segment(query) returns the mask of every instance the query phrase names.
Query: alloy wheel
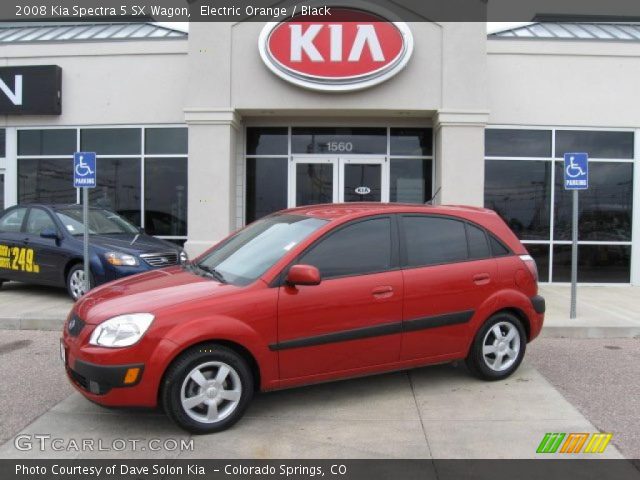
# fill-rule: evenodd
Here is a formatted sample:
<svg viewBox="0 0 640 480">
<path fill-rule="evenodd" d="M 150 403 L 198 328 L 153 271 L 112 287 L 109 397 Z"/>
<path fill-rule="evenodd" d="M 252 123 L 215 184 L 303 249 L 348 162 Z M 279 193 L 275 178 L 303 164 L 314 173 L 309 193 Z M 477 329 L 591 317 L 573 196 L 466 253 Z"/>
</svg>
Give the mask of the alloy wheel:
<svg viewBox="0 0 640 480">
<path fill-rule="evenodd" d="M 498 372 L 504 371 L 510 368 L 517 360 L 520 350 L 520 335 L 516 326 L 509 322 L 498 322 L 489 329 L 485 335 L 482 345 L 482 353 L 485 364 L 492 370 Z"/>
<path fill-rule="evenodd" d="M 72 272 L 69 281 L 69 285 L 71 293 L 74 299 L 77 299 L 87 293 L 85 281 L 85 275 L 83 270 L 79 269 Z"/>
</svg>

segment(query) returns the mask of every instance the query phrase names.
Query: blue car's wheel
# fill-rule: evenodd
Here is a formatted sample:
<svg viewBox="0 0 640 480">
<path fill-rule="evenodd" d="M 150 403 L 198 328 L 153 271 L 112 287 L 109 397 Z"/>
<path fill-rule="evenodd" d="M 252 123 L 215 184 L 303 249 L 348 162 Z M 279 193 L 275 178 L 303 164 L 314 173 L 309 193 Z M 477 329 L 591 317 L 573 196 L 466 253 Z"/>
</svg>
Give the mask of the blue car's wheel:
<svg viewBox="0 0 640 480">
<path fill-rule="evenodd" d="M 82 264 L 76 264 L 69 270 L 66 281 L 66 285 L 69 296 L 75 301 L 88 292 L 84 279 L 85 279 L 84 269 Z M 93 287 L 94 283 L 90 273 L 90 284 L 89 289 Z"/>
</svg>

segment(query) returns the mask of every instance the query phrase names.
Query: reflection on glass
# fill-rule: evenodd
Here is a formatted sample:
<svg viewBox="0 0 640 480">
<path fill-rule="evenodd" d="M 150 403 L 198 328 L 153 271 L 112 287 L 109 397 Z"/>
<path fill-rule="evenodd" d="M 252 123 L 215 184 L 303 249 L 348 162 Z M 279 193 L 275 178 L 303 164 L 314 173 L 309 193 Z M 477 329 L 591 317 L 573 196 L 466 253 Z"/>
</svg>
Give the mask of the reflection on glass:
<svg viewBox="0 0 640 480">
<path fill-rule="evenodd" d="M 607 283 L 630 283 L 630 265 L 631 247 L 622 245 L 579 245 L 578 252 L 578 282 Z M 553 266 L 553 282 L 570 282 L 571 276 L 571 245 L 555 245 L 554 249 Z"/>
<path fill-rule="evenodd" d="M 247 141 L 247 155 L 288 155 L 288 129 L 285 127 L 251 127 L 246 129 Z"/>
<path fill-rule="evenodd" d="M 524 246 L 535 261 L 537 266 L 539 281 L 542 282 L 549 282 L 549 257 L 550 249 L 548 245 L 540 244 L 525 244 Z"/>
<path fill-rule="evenodd" d="M 77 133 L 75 129 L 45 129 L 41 130 L 18 130 L 18 155 L 72 155 L 77 149 Z"/>
<path fill-rule="evenodd" d="M 4 210 L 5 206 L 4 207 L 5 187 L 5 176 L 4 174 L 0 174 L 0 211 Z"/>
<path fill-rule="evenodd" d="M 150 154 L 187 154 L 188 148 L 188 129 L 183 127 L 175 128 L 149 128 L 145 129 L 145 153 Z"/>
<path fill-rule="evenodd" d="M 83 129 L 81 132 L 81 147 L 82 151 L 96 152 L 98 155 L 141 154 L 141 130 L 137 128 L 112 128 L 110 129 Z"/>
<path fill-rule="evenodd" d="M 579 240 L 605 241 L 631 241 L 631 235 L 633 194 L 633 165 L 629 163 L 603 163 L 591 162 L 589 166 L 589 189 L 581 191 L 579 195 L 579 229 L 578 236 Z M 554 235 L 557 240 L 571 240 L 572 200 L 572 192 L 564 189 L 564 162 L 556 162 L 555 197 L 555 218 Z"/>
<path fill-rule="evenodd" d="M 89 189 L 90 206 L 103 208 L 118 213 L 136 225 L 140 225 L 140 191 L 141 177 L 140 160 L 136 158 L 115 159 L 97 158 L 98 182 L 96 188 Z"/>
<path fill-rule="evenodd" d="M 292 153 L 349 154 L 387 154 L 387 129 L 377 127 L 373 128 L 327 127 L 318 128 L 296 127 L 292 129 Z"/>
<path fill-rule="evenodd" d="M 333 165 L 327 163 L 321 164 L 309 163 L 305 164 L 301 163 L 296 165 L 296 205 L 301 206 L 314 204 L 331 203 L 333 200 Z"/>
<path fill-rule="evenodd" d="M 6 156 L 6 139 L 5 141 L 6 134 L 5 129 L 0 129 L 0 158 L 2 158 Z"/>
<path fill-rule="evenodd" d="M 634 132 L 581 131 L 559 130 L 556 133 L 556 157 L 562 158 L 564 153 L 579 152 L 587 152 L 591 158 L 603 158 L 612 159 L 616 158 L 627 159 L 632 159 L 634 155 Z"/>
<path fill-rule="evenodd" d="M 76 190 L 73 186 L 73 158 L 66 159 L 18 159 L 18 203 L 77 203 Z"/>
<path fill-rule="evenodd" d="M 401 156 L 432 156 L 432 129 L 420 128 L 390 128 L 390 154 Z"/>
<path fill-rule="evenodd" d="M 145 232 L 151 235 L 170 236 L 187 236 L 187 208 L 188 186 L 187 158 L 145 158 Z"/>
<path fill-rule="evenodd" d="M 367 164 L 345 164 L 344 169 L 344 202 L 351 202 L 373 201 L 377 202 L 381 201 L 381 165 Z"/>
<path fill-rule="evenodd" d="M 390 201 L 401 203 L 416 203 L 420 204 L 430 200 L 432 196 L 432 160 L 408 159 L 391 159 L 390 172 Z"/>
<path fill-rule="evenodd" d="M 551 157 L 551 130 L 501 129 L 485 129 L 485 152 L 486 156 L 514 157 Z"/>
<path fill-rule="evenodd" d="M 247 158 L 246 163 L 246 222 L 250 223 L 271 213 L 287 208 L 287 166 L 288 160 L 284 158 Z"/>
<path fill-rule="evenodd" d="M 551 162 L 519 160 L 486 160 L 485 165 L 485 207 L 497 212 L 520 239 L 549 239 L 550 231 Z"/>
</svg>

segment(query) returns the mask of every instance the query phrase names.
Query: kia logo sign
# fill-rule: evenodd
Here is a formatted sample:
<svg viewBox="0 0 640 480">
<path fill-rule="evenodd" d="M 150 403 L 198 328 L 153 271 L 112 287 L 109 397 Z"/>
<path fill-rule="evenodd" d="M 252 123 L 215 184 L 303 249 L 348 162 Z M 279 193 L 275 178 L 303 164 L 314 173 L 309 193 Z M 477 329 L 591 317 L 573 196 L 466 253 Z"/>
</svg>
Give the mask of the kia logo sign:
<svg viewBox="0 0 640 480">
<path fill-rule="evenodd" d="M 370 193 L 371 191 L 372 190 L 368 187 L 364 186 L 360 186 L 360 187 L 355 188 L 355 193 L 359 195 L 366 195 Z"/>
<path fill-rule="evenodd" d="M 300 15 L 284 21 L 268 23 L 263 29 L 259 38 L 259 51 L 264 62 L 272 72 L 288 82 L 314 90 L 333 92 L 342 92 L 364 89 L 388 80 L 405 67 L 413 52 L 413 38 L 407 23 L 390 21 L 380 15 L 356 9 L 342 7 L 330 9 L 331 16 Z"/>
</svg>

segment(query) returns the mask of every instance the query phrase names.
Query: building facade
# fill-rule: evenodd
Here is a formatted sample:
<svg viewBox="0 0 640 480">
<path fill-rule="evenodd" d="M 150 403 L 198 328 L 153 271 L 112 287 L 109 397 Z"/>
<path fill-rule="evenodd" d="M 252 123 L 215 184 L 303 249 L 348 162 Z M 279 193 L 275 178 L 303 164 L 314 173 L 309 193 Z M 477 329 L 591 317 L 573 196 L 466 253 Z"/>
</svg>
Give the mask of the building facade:
<svg viewBox="0 0 640 480">
<path fill-rule="evenodd" d="M 565 282 L 569 280 L 571 196 L 562 187 L 564 152 L 587 151 L 590 157 L 590 189 L 580 194 L 579 281 L 600 284 L 640 284 L 640 183 L 635 173 L 640 161 L 640 98 L 633 89 L 640 79 L 640 28 L 633 24 L 543 23 L 487 36 L 484 23 L 410 23 L 397 39 L 362 28 L 349 35 L 350 25 L 317 27 L 316 33 L 254 22 L 230 23 L 191 23 L 189 35 L 152 25 L 98 25 L 34 26 L 0 26 L 1 57 L 5 66 L 58 65 L 62 70 L 62 112 L 58 115 L 3 115 L 0 126 L 0 170 L 4 203 L 77 200 L 77 193 L 71 188 L 69 158 L 76 149 L 97 151 L 99 160 L 99 185 L 91 201 L 113 208 L 154 234 L 184 243 L 190 254 L 197 254 L 232 231 L 275 210 L 310 203 L 368 201 L 483 205 L 498 211 L 536 258 L 542 281 Z M 385 57 L 394 57 L 387 70 L 368 68 Z M 344 74 L 353 64 L 371 71 Z M 279 35 L 292 34 L 282 50 Z M 7 91 L 16 86 L 5 76 Z"/>
</svg>

